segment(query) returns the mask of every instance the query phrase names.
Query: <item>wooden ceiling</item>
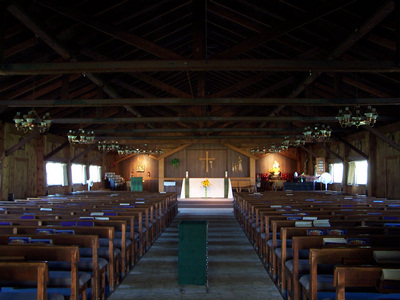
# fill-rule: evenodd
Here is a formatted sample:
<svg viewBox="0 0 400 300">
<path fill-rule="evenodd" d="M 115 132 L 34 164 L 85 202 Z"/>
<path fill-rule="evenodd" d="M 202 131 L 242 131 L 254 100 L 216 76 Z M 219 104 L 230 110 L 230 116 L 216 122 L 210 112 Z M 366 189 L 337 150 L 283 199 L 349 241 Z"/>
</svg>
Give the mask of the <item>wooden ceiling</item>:
<svg viewBox="0 0 400 300">
<path fill-rule="evenodd" d="M 326 0 L 228 0 L 200 0 L 84 1 L 62 0 L 11 1 L 1 0 L 0 58 L 0 119 L 11 123 L 17 111 L 25 113 L 34 107 L 40 116 L 49 112 L 54 120 L 49 132 L 65 136 L 70 129 L 94 130 L 96 139 L 114 139 L 123 144 L 136 145 L 151 144 L 159 148 L 173 148 L 192 142 L 213 143 L 227 143 L 239 147 L 269 146 L 273 142 L 278 143 L 286 136 L 294 137 L 302 134 L 304 127 L 319 123 L 331 126 L 335 137 L 343 137 L 358 130 L 354 128 L 341 129 L 336 119 L 337 112 L 345 106 L 373 105 L 380 115 L 376 128 L 399 120 L 400 88 L 400 8 L 395 1 L 367 0 L 330 1 Z M 367 130 L 361 126 L 358 131 Z"/>
</svg>

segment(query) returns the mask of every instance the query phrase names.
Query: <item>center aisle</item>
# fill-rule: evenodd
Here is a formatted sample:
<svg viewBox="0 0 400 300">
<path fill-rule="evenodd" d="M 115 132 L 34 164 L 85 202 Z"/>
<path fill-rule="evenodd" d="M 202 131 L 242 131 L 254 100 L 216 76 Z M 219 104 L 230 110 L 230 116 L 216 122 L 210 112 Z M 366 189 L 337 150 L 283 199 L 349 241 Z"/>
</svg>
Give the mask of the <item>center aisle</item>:
<svg viewBox="0 0 400 300">
<path fill-rule="evenodd" d="M 180 208 L 177 216 L 168 228 L 164 231 L 151 248 L 126 277 L 113 294 L 108 298 L 109 300 L 132 299 L 138 300 L 161 299 L 173 300 L 178 299 L 258 299 L 281 300 L 283 299 L 276 287 L 272 282 L 254 250 L 234 216 L 232 208 Z M 180 291 L 180 287 L 178 283 L 178 245 L 179 241 L 178 224 L 180 220 L 207 220 L 209 225 L 208 250 L 208 268 L 209 294 L 207 294 L 205 286 L 184 286 L 184 295 Z"/>
</svg>

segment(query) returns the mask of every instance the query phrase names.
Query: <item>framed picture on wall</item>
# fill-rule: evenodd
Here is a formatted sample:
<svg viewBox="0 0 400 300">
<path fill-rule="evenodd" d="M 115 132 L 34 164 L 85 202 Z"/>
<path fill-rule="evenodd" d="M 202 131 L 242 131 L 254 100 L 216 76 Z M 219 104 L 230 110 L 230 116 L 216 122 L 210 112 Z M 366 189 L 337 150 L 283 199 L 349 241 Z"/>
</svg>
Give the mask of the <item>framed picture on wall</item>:
<svg viewBox="0 0 400 300">
<path fill-rule="evenodd" d="M 137 172 L 144 172 L 145 170 L 145 165 L 137 165 Z"/>
</svg>

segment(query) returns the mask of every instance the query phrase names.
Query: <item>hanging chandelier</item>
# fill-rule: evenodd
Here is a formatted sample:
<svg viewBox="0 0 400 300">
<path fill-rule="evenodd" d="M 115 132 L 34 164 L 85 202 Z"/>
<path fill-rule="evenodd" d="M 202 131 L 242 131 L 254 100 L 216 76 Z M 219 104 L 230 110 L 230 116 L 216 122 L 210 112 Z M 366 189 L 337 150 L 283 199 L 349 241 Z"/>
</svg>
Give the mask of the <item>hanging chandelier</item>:
<svg viewBox="0 0 400 300">
<path fill-rule="evenodd" d="M 156 149 L 138 148 L 126 146 L 124 147 L 120 147 L 118 150 L 118 154 L 121 155 L 141 154 L 148 155 L 160 155 L 164 153 L 165 152 L 161 149 L 155 148 Z"/>
<path fill-rule="evenodd" d="M 99 141 L 98 144 L 98 150 L 100 151 L 107 152 L 118 151 L 120 148 L 120 146 L 117 141 L 111 140 L 113 141 Z"/>
<path fill-rule="evenodd" d="M 361 113 L 360 106 L 356 106 L 355 108 L 355 112 L 354 114 L 351 112 L 349 107 L 345 107 L 344 113 L 341 109 L 338 113 L 337 118 L 342 128 L 349 127 L 354 125 L 358 128 L 359 126 L 368 125 L 372 127 L 374 126 L 378 117 L 378 115 L 375 108 L 373 108 L 370 106 L 367 107 L 367 111 L 363 113 Z"/>
<path fill-rule="evenodd" d="M 82 129 L 77 130 L 79 131 L 69 130 L 67 137 L 68 137 L 68 139 L 69 143 L 74 144 L 92 144 L 95 142 L 94 137 L 95 139 L 94 132 L 92 131 L 88 131 L 87 133 Z"/>
<path fill-rule="evenodd" d="M 325 126 L 323 123 L 321 126 L 317 124 L 314 126 L 314 130 L 311 129 L 311 127 L 306 127 L 303 132 L 304 137 L 306 141 L 318 140 L 327 141 L 331 136 L 332 131 L 331 130 L 330 126 Z"/>
<path fill-rule="evenodd" d="M 13 119 L 15 123 L 15 127 L 16 127 L 18 131 L 22 131 L 26 133 L 30 130 L 38 130 L 42 133 L 48 131 L 50 127 L 52 122 L 52 117 L 51 119 L 50 113 L 46 113 L 43 117 L 44 118 L 40 118 L 36 111 L 33 108 L 32 110 L 28 112 L 28 114 L 21 116 L 21 112 L 17 112 L 14 118 Z"/>
</svg>

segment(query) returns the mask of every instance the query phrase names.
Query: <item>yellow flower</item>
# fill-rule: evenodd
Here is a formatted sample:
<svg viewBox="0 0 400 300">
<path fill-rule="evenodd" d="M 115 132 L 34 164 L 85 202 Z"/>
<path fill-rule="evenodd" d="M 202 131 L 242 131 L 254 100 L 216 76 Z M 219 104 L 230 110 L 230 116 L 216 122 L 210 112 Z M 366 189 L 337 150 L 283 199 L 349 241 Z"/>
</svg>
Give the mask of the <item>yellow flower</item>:
<svg viewBox="0 0 400 300">
<path fill-rule="evenodd" d="M 203 186 L 206 187 L 210 185 L 210 183 L 208 179 L 206 179 L 202 181 Z"/>
</svg>

